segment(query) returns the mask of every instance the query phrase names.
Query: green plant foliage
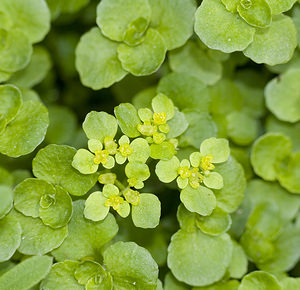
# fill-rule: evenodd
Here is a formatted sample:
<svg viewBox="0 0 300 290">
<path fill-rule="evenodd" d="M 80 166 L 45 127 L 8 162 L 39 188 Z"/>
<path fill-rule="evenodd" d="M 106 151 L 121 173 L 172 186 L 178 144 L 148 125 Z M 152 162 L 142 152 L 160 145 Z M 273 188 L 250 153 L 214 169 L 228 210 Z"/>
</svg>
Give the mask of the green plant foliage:
<svg viewBox="0 0 300 290">
<path fill-rule="evenodd" d="M 300 256 L 300 81 L 300 0 L 0 0 L 0 290 L 72 289 L 133 290 L 299 290 Z"/>
</svg>

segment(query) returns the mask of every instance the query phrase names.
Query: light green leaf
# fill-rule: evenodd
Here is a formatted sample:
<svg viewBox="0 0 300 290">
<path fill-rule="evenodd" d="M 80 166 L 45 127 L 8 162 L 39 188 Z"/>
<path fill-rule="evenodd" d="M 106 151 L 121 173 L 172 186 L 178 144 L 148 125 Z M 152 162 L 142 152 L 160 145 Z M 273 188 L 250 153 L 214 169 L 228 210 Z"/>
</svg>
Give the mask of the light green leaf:
<svg viewBox="0 0 300 290">
<path fill-rule="evenodd" d="M 14 182 L 14 176 L 4 168 L 0 166 L 0 185 L 6 185 L 10 187 L 13 186 Z"/>
<path fill-rule="evenodd" d="M 197 110 L 185 109 L 184 112 L 185 117 L 189 125 L 187 129 L 180 138 L 180 146 L 192 146 L 198 149 L 200 145 L 204 140 L 213 136 L 217 136 L 217 127 L 210 114 L 206 112 L 200 112 Z"/>
<path fill-rule="evenodd" d="M 138 125 L 141 124 L 136 108 L 131 104 L 129 103 L 123 103 L 118 106 L 114 108 L 114 112 L 117 119 L 122 132 L 129 137 L 132 138 L 138 137 L 140 134 L 138 130 L 137 129 Z"/>
<path fill-rule="evenodd" d="M 37 101 L 25 101 L 21 107 L 17 115 L 6 127 L 6 128 L 2 134 L 0 134 L 0 152 L 11 157 L 17 157 L 31 153 L 43 140 L 46 134 L 46 131 L 49 123 L 48 112 L 45 106 L 41 103 Z"/>
<path fill-rule="evenodd" d="M 55 197 L 54 195 L 55 202 L 48 207 L 46 207 L 40 206 L 39 211 L 39 216 L 45 225 L 47 225 L 53 228 L 60 228 L 66 225 L 67 225 L 71 218 L 72 214 L 72 200 L 70 196 L 65 190 L 58 186 L 56 186 L 55 189 Z"/>
<path fill-rule="evenodd" d="M 217 207 L 213 211 L 211 215 L 202 217 L 203 216 L 197 216 L 196 220 L 196 224 L 202 232 L 209 235 L 216 236 L 222 234 L 228 230 L 230 228 L 231 224 L 231 219 L 230 215 L 221 209 Z"/>
<path fill-rule="evenodd" d="M 286 277 L 284 278 L 280 281 L 282 288 L 282 289 L 287 290 L 292 290 L 296 289 L 300 287 L 300 278 Z"/>
<path fill-rule="evenodd" d="M 196 11 L 195 30 L 196 33 L 203 42 L 210 48 L 220 50 L 227 53 L 244 50 L 253 40 L 255 32 L 255 28 L 250 26 L 241 18 L 239 16 L 227 11 L 221 0 L 204 0 Z"/>
<path fill-rule="evenodd" d="M 22 88 L 30 88 L 40 83 L 46 76 L 50 69 L 52 65 L 49 53 L 47 51 L 44 47 L 38 46 L 34 48 L 32 56 L 30 61 L 28 65 L 22 70 L 15 73 L 9 81 L 14 84 Z"/>
<path fill-rule="evenodd" d="M 175 107 L 175 110 L 173 118 L 167 122 L 167 123 L 169 127 L 169 131 L 167 134 L 167 138 L 169 139 L 177 137 L 181 135 L 188 129 L 189 125 L 189 124 L 185 115 L 183 112 L 179 112 Z"/>
<path fill-rule="evenodd" d="M 8 31 L 0 28 L 0 38 L 1 42 L 0 55 L 0 70 L 10 73 L 23 69 L 29 63 L 32 52 L 32 47 L 28 39 L 22 31 L 15 29 Z M 0 4 L 0 9 L 1 11 L 1 6 L 2 1 Z"/>
<path fill-rule="evenodd" d="M 276 170 L 277 174 L 277 178 L 282 186 L 286 189 L 292 193 L 299 194 L 300 194 L 300 182 L 299 178 L 300 168 L 300 151 L 299 151 L 289 156 L 291 157 L 286 160 L 284 160 L 277 166 Z"/>
<path fill-rule="evenodd" d="M 107 216 L 109 211 L 109 207 L 105 206 L 105 202 L 107 198 L 103 196 L 104 195 L 100 192 L 98 191 L 91 194 L 90 194 L 85 203 L 84 214 L 85 218 L 96 222 L 102 220 Z"/>
<path fill-rule="evenodd" d="M 103 221 L 96 222 L 90 221 L 84 218 L 84 200 L 79 200 L 74 202 L 73 203 L 73 215 L 68 225 L 68 235 L 60 247 L 52 252 L 53 255 L 57 261 L 72 260 L 77 260 L 87 256 L 92 257 L 95 259 L 99 257 L 100 249 L 115 236 L 118 230 L 118 226 L 113 215 L 109 214 Z"/>
<path fill-rule="evenodd" d="M 166 115 L 166 120 L 169 120 L 173 118 L 174 114 L 174 106 L 172 100 L 170 99 L 165 95 L 161 93 L 160 93 L 152 99 L 152 107 L 155 113 L 165 113 Z"/>
<path fill-rule="evenodd" d="M 74 273 L 77 267 L 79 266 L 79 262 L 75 261 L 66 261 L 64 262 L 55 263 L 47 277 L 42 281 L 40 288 L 44 290 L 60 289 L 65 290 L 69 289 L 76 290 L 83 290 L 86 288 L 78 283 L 74 276 Z"/>
<path fill-rule="evenodd" d="M 290 139 L 286 136 L 280 133 L 267 133 L 256 140 L 252 147 L 251 156 L 251 163 L 256 174 L 266 180 L 271 181 L 275 180 L 277 175 L 276 170 L 276 165 L 279 161 L 284 159 L 290 154 L 292 146 Z"/>
<path fill-rule="evenodd" d="M 174 144 L 170 142 L 166 141 L 165 141 L 160 144 L 151 144 L 150 148 L 151 150 L 151 152 L 150 157 L 154 159 L 167 160 L 171 159 L 174 155 L 175 155 L 176 151 Z"/>
<path fill-rule="evenodd" d="M 155 170 L 155 172 L 160 181 L 164 182 L 165 183 L 169 183 L 176 179 L 176 178 L 178 175 L 178 170 L 180 166 L 180 162 L 178 158 L 175 156 L 173 156 L 172 159 L 166 161 L 162 161 L 162 160 L 157 163 Z"/>
<path fill-rule="evenodd" d="M 196 78 L 192 76 L 182 73 L 178 73 L 174 72 L 168 74 L 160 79 L 158 86 L 157 91 L 162 93 L 169 97 L 173 102 L 175 106 L 182 110 L 186 108 L 197 109 L 201 112 L 208 112 L 209 105 L 210 101 L 210 97 L 208 93 L 208 90 L 205 84 L 201 82 Z"/>
<path fill-rule="evenodd" d="M 30 216 L 35 218 L 39 216 L 40 201 L 42 196 L 47 195 L 55 197 L 56 192 L 55 187 L 46 181 L 33 178 L 28 178 L 16 186 L 14 190 L 14 206 L 18 211 L 27 216 Z"/>
<path fill-rule="evenodd" d="M 129 162 L 133 162 L 135 161 L 145 163 L 148 159 L 150 155 L 151 151 L 150 147 L 148 143 L 145 139 L 141 138 L 136 138 L 138 139 L 134 139 L 131 143 L 130 146 L 133 150 L 132 155 L 131 153 L 128 157 Z"/>
<path fill-rule="evenodd" d="M 6 261 L 10 259 L 18 248 L 19 248 L 21 241 L 21 236 L 22 230 L 20 225 L 16 218 L 11 215 L 7 215 L 7 216 L 1 219 L 0 220 L 0 262 Z"/>
<path fill-rule="evenodd" d="M 118 208 L 117 212 L 121 217 L 125 218 L 129 216 L 130 212 L 130 206 L 128 202 L 126 201 L 125 201 L 121 203 L 119 209 Z"/>
<path fill-rule="evenodd" d="M 118 43 L 111 41 L 103 36 L 99 28 L 95 27 L 82 36 L 76 50 L 76 67 L 81 79 L 82 84 L 95 90 L 110 87 L 114 83 L 119 81 L 124 78 L 127 73 L 122 67 L 117 55 L 117 51 Z"/>
<path fill-rule="evenodd" d="M 222 176 L 219 173 L 215 172 L 211 172 L 208 176 L 204 176 L 204 177 L 203 181 L 205 185 L 209 188 L 216 189 L 221 189 L 223 186 L 224 185 Z"/>
<path fill-rule="evenodd" d="M 155 228 L 159 223 L 161 212 L 161 205 L 159 200 L 155 195 L 151 194 L 144 193 L 139 195 L 140 199 L 140 201 L 138 205 L 133 205 L 132 208 L 132 218 L 133 222 L 136 227 L 147 228 Z"/>
<path fill-rule="evenodd" d="M 238 0 L 221 0 L 222 2 L 225 6 L 228 11 L 235 12 L 237 11 L 237 7 L 240 1 Z"/>
<path fill-rule="evenodd" d="M 0 115 L 6 119 L 4 120 L 8 123 L 15 118 L 22 104 L 21 92 L 18 88 L 12 85 L 0 85 Z M 0 135 L 1 133 L 1 128 L 0 130 Z"/>
<path fill-rule="evenodd" d="M 63 145 L 56 145 L 52 144 L 47 146 L 39 151 L 36 156 L 33 160 L 33 171 L 34 175 L 38 178 L 43 179 L 51 183 L 59 185 L 65 189 L 69 193 L 73 195 L 80 196 L 84 195 L 89 190 L 93 187 L 97 180 L 97 174 L 89 175 L 83 175 L 76 170 L 72 166 L 72 161 L 76 153 L 75 149 L 71 147 Z"/>
<path fill-rule="evenodd" d="M 103 255 L 105 264 L 107 269 L 113 277 L 114 284 L 114 288 L 123 290 L 146 289 L 144 290 L 156 289 L 156 287 L 158 276 L 158 267 L 149 252 L 145 249 L 132 242 L 117 242 L 105 250 Z"/>
<path fill-rule="evenodd" d="M 244 197 L 244 193 L 246 186 L 246 181 L 243 168 L 233 157 L 230 157 L 226 163 L 216 165 L 215 171 L 221 174 L 223 178 L 224 185 L 222 189 L 218 190 L 213 190 L 216 197 L 218 206 L 227 212 L 230 213 L 234 212 L 238 207 L 242 201 Z"/>
<path fill-rule="evenodd" d="M 220 62 L 213 59 L 202 49 L 194 42 L 190 41 L 184 46 L 169 53 L 169 63 L 172 70 L 178 72 L 188 74 L 193 76 L 201 81 L 206 84 L 211 85 L 215 84 L 222 76 L 222 66 Z"/>
<path fill-rule="evenodd" d="M 150 26 L 156 29 L 160 33 L 164 40 L 166 44 L 168 50 L 171 50 L 181 46 L 190 38 L 193 33 L 194 16 L 196 9 L 196 4 L 194 0 L 187 0 L 183 1 L 179 0 L 150 0 L 149 2 L 152 10 L 152 14 Z"/>
<path fill-rule="evenodd" d="M 118 41 L 123 41 L 125 36 L 126 31 L 134 21 L 142 17 L 148 24 L 150 20 L 151 14 L 151 9 L 149 4 L 147 0 L 105 0 L 101 1 L 97 8 L 97 24 L 101 29 L 104 35 L 113 40 Z"/>
<path fill-rule="evenodd" d="M 183 283 L 179 282 L 171 273 L 172 272 L 168 272 L 165 277 L 164 284 L 164 289 L 167 290 L 187 290 L 189 289 L 188 286 Z"/>
<path fill-rule="evenodd" d="M 79 283 L 82 285 L 85 285 L 88 281 L 89 279 L 94 278 L 98 273 L 101 277 L 104 273 L 105 275 L 105 270 L 103 268 L 98 262 L 89 260 L 85 260 L 87 261 L 82 261 L 77 267 L 74 273 L 74 276 L 78 282 Z"/>
<path fill-rule="evenodd" d="M 45 139 L 48 143 L 57 144 L 64 144 L 72 139 L 76 133 L 77 127 L 77 117 L 68 107 L 62 106 L 53 105 L 48 107 L 50 123 L 48 129 Z"/>
<path fill-rule="evenodd" d="M 43 279 L 44 279 L 49 272 L 51 268 L 52 264 L 52 257 L 46 256 L 34 256 L 36 257 L 31 257 L 25 260 L 14 267 L 5 273 L 0 277 L 0 289 L 12 289 L 25 290 L 30 289 L 37 284 Z"/>
<path fill-rule="evenodd" d="M 117 133 L 118 125 L 117 121 L 115 117 L 105 112 L 99 112 L 93 111 L 88 114 L 87 115 L 83 123 L 83 129 L 89 139 L 96 139 L 102 142 L 103 143 L 105 137 L 115 137 L 116 133 Z"/>
<path fill-rule="evenodd" d="M 272 12 L 273 15 L 277 15 L 287 11 L 290 10 L 296 1 L 297 0 L 266 0 L 271 8 Z"/>
<path fill-rule="evenodd" d="M 274 17 L 271 24 L 269 28 L 263 29 L 258 29 L 255 34 L 253 41 L 244 51 L 245 56 L 251 58 L 254 62 L 259 63 L 263 63 L 273 65 L 285 63 L 291 59 L 293 55 L 295 49 L 297 45 L 297 32 L 294 24 L 291 18 L 285 15 L 279 15 Z M 284 46 L 281 44 L 284 43 Z"/>
<path fill-rule="evenodd" d="M 13 202 L 14 196 L 13 191 L 9 186 L 5 185 L 0 185 L 0 220 L 7 215 L 13 206 Z"/>
<path fill-rule="evenodd" d="M 247 2 L 249 1 L 242 0 L 244 1 L 240 1 L 239 5 L 237 6 L 237 10 L 239 14 L 246 22 L 252 26 L 260 28 L 264 28 L 270 25 L 270 24 L 272 20 L 272 14 L 270 6 L 268 4 L 268 0 L 258 0 Z"/>
<path fill-rule="evenodd" d="M 193 232 L 197 230 L 196 222 L 197 214 L 195 213 L 193 213 L 187 210 L 181 202 L 177 210 L 177 214 L 176 216 L 180 226 L 180 228 L 187 232 Z"/>
<path fill-rule="evenodd" d="M 265 289 L 280 290 L 282 289 L 276 277 L 266 272 L 260 271 L 254 271 L 244 276 L 239 287 L 239 290 Z"/>
<path fill-rule="evenodd" d="M 195 189 L 193 188 L 188 185 L 188 186 L 183 189 L 180 194 L 180 198 L 182 202 L 187 209 L 192 212 L 195 212 L 201 215 L 206 216 L 210 215 L 213 211 L 216 206 L 216 199 L 214 193 L 209 189 L 200 185 L 199 188 Z"/>
<path fill-rule="evenodd" d="M 257 120 L 252 117 L 249 116 L 244 112 L 233 111 L 233 112 L 229 114 L 226 116 L 227 126 L 227 130 L 228 138 L 229 136 L 232 140 L 232 141 L 239 145 L 243 146 L 248 145 L 254 141 L 257 136 L 258 132 L 258 125 Z"/>
<path fill-rule="evenodd" d="M 142 43 L 136 46 L 130 46 L 123 43 L 119 45 L 117 49 L 118 57 L 122 64 L 123 69 L 127 71 L 136 76 L 142 76 L 151 74 L 158 70 L 165 58 L 166 49 L 164 41 L 162 37 L 156 30 L 149 28 L 146 34 Z"/>
<path fill-rule="evenodd" d="M 225 234 L 215 237 L 203 234 L 201 231 L 197 231 L 190 233 L 188 233 L 183 230 L 180 230 L 172 236 L 168 251 L 168 265 L 172 272 L 172 273 L 178 280 L 193 286 L 203 286 L 211 284 L 221 279 L 230 263 L 231 259 L 233 246 L 229 235 Z"/>
<path fill-rule="evenodd" d="M 270 111 L 279 119 L 283 121 L 291 122 L 293 123 L 300 120 L 300 95 L 298 91 L 298 80 L 300 76 L 300 69 L 295 69 L 293 70 L 289 70 L 280 76 L 280 78 L 275 78 L 268 83 L 265 89 L 266 104 Z M 281 96 L 285 96 L 284 98 Z"/>
<path fill-rule="evenodd" d="M 12 21 L 11 26 L 24 32 L 31 43 L 35 43 L 41 41 L 45 36 L 48 32 L 50 28 L 50 12 L 46 3 L 46 1 L 36 0 L 29 0 L 25 2 L 21 0 L 2 0 L 0 4 L 0 11 L 3 11 Z"/>
<path fill-rule="evenodd" d="M 43 255 L 51 251 L 61 245 L 61 244 L 68 235 L 68 230 L 67 226 L 57 229 L 52 229 L 51 227 L 47 226 L 38 218 L 27 217 L 20 213 L 13 211 L 12 214 L 17 219 L 21 226 L 22 230 L 22 237 L 20 246 L 18 249 L 19 252 L 25 255 Z"/>
<path fill-rule="evenodd" d="M 200 153 L 204 155 L 213 155 L 213 163 L 221 163 L 227 161 L 229 157 L 230 153 L 229 143 L 226 139 L 213 137 L 203 141 L 200 146 Z"/>
<path fill-rule="evenodd" d="M 95 156 L 94 154 L 93 154 L 89 151 L 85 149 L 79 149 L 75 154 L 72 162 L 72 166 L 80 172 L 80 173 L 85 174 L 92 174 L 96 172 L 97 172 L 99 165 L 95 164 L 94 160 Z"/>
<path fill-rule="evenodd" d="M 243 249 L 236 241 L 232 240 L 233 244 L 233 246 L 232 259 L 228 269 L 230 274 L 230 277 L 238 279 L 242 278 L 247 272 L 248 268 L 248 262 L 247 257 Z"/>
<path fill-rule="evenodd" d="M 129 180 L 130 179 L 134 179 L 137 181 L 143 181 L 147 180 L 150 176 L 150 174 L 149 167 L 144 163 L 136 161 L 132 161 L 127 164 L 125 168 L 125 173 Z"/>
</svg>

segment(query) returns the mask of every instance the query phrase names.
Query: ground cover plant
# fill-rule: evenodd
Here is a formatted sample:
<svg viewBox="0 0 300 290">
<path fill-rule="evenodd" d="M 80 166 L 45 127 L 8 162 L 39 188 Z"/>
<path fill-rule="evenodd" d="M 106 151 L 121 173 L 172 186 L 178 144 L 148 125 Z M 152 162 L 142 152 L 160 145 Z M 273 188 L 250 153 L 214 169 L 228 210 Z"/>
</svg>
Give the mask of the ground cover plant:
<svg viewBox="0 0 300 290">
<path fill-rule="evenodd" d="M 300 0 L 91 0 L 0 0 L 0 290 L 50 289 L 164 290 L 297 290 L 300 286 Z"/>
</svg>

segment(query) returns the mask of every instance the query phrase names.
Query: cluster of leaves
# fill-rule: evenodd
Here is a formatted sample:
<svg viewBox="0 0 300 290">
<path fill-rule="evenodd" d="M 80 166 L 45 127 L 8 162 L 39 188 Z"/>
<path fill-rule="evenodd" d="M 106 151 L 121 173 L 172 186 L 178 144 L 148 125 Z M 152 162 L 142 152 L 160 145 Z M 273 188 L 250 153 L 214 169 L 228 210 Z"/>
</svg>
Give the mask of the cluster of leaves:
<svg viewBox="0 0 300 290">
<path fill-rule="evenodd" d="M 106 0 L 99 1 L 78 0 L 0 0 L 0 289 L 135 289 L 168 290 L 259 289 L 292 290 L 300 288 L 300 181 L 300 81 L 300 7 L 296 0 Z"/>
</svg>

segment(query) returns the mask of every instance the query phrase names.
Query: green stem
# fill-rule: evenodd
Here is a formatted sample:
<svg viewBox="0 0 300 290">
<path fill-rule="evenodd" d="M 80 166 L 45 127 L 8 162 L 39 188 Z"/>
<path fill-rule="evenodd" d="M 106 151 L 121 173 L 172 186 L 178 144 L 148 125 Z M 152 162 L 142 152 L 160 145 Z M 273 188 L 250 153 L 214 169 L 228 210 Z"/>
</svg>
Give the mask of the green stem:
<svg viewBox="0 0 300 290">
<path fill-rule="evenodd" d="M 115 180 L 115 184 L 121 191 L 125 190 L 126 187 L 119 181 L 117 180 Z"/>
</svg>

